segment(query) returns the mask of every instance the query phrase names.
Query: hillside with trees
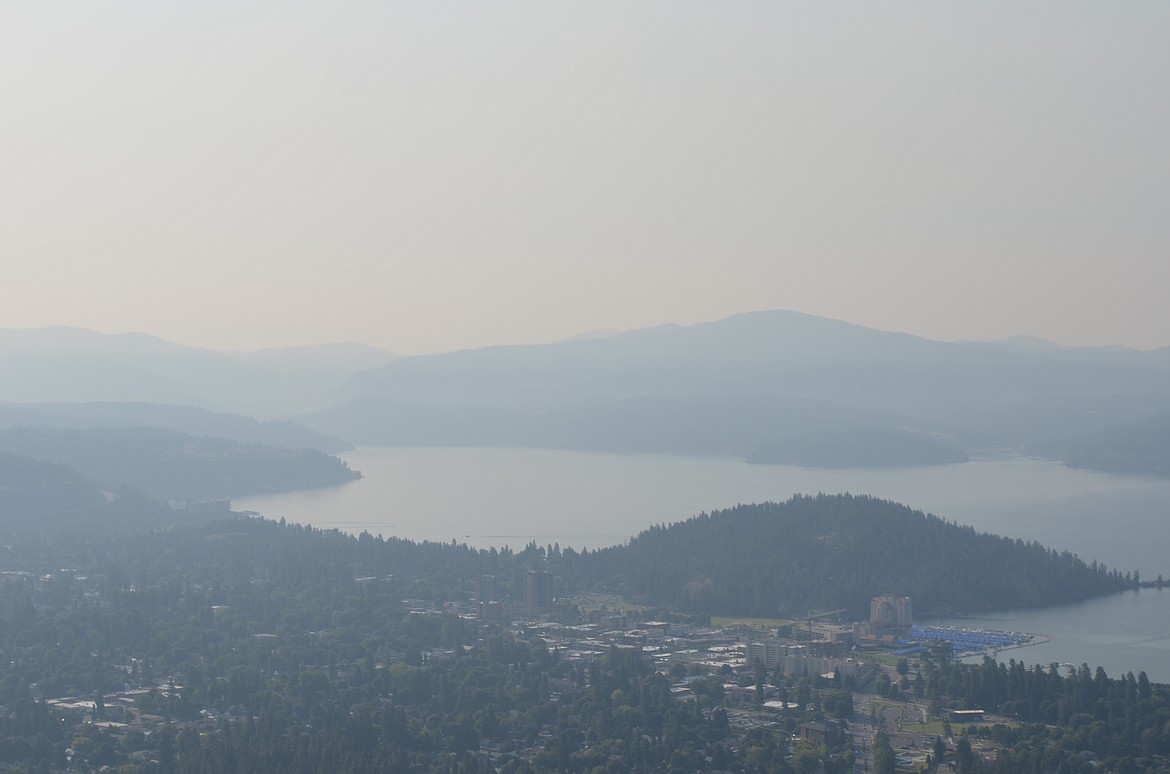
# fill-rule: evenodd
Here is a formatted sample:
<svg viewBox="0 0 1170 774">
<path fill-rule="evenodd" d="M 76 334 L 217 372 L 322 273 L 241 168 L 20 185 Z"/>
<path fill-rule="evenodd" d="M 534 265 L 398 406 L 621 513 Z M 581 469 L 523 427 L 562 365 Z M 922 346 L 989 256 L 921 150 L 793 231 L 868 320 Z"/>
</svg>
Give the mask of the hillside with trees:
<svg viewBox="0 0 1170 774">
<path fill-rule="evenodd" d="M 1161 477 L 1170 477 L 1170 413 L 1141 422 L 1115 426 L 1087 434 L 1037 443 L 1031 447 L 1035 453 L 1058 459 L 1071 467 L 1115 473 L 1130 473 Z"/>
<path fill-rule="evenodd" d="M 1170 413 L 1170 350 L 1147 352 L 1116 347 L 1061 347 L 1044 341 L 942 342 L 784 310 L 768 310 L 688 326 L 668 325 L 537 345 L 499 346 L 404 358 L 352 343 L 239 353 L 194 349 L 142 334 L 111 335 L 75 329 L 0 330 L 0 423 L 80 428 L 144 425 L 247 442 L 335 452 L 353 445 L 518 446 L 632 452 L 732 455 L 758 462 L 831 467 L 877 467 L 951 464 L 993 449 L 1035 453 L 1105 470 L 1147 473 L 1154 457 L 1116 445 L 1108 456 L 1050 451 L 1043 441 L 1149 422 Z M 224 411 L 267 419 L 254 423 Z"/>
<path fill-rule="evenodd" d="M 89 484 L 74 470 L 62 465 L 36 460 L 5 452 L 0 452 L 0 514 L 7 528 L 42 523 L 46 519 L 61 515 L 98 510 L 106 501 L 101 491 Z"/>
<path fill-rule="evenodd" d="M 245 352 L 212 350 L 182 345 L 143 333 L 108 334 L 76 328 L 56 327 L 33 329 L 0 329 L 0 401 L 18 403 L 63 403 L 136 402 L 198 407 L 271 419 L 328 406 L 328 396 L 354 374 L 392 360 L 394 355 L 365 345 L 349 343 L 291 347 Z"/>
<path fill-rule="evenodd" d="M 248 443 L 299 449 L 310 448 L 329 453 L 349 451 L 353 446 L 339 438 L 310 430 L 302 425 L 286 420 L 259 421 L 246 416 L 221 412 L 190 406 L 127 402 L 96 402 L 92 403 L 0 403 L 0 427 L 39 426 L 69 429 L 83 429 L 129 427 L 150 427 L 174 431 L 194 436 L 206 436 Z"/>
<path fill-rule="evenodd" d="M 154 496 L 169 499 L 206 499 L 313 488 L 344 483 L 361 476 L 338 458 L 310 449 L 288 449 L 207 437 L 196 437 L 157 428 L 127 427 L 80 429 L 21 426 L 0 429 L 0 451 L 66 466 L 77 471 L 87 481 L 112 491 L 129 486 Z"/>
<path fill-rule="evenodd" d="M 101 489 L 85 479 L 75 470 L 66 466 L 0 451 L 0 538 L 16 535 L 66 534 L 73 530 L 103 529 L 110 530 L 135 530 L 165 528 L 181 523 L 186 515 L 174 512 L 168 506 L 130 487 L 122 487 L 115 491 Z"/>
<path fill-rule="evenodd" d="M 966 455 L 943 441 L 925 439 L 900 430 L 883 430 L 907 423 L 907 418 L 819 399 L 764 395 L 705 396 L 657 395 L 593 401 L 577 405 L 556 407 L 472 405 L 439 407 L 379 398 L 361 399 L 323 414 L 302 417 L 303 421 L 362 445 L 453 445 L 567 448 L 628 453 L 650 453 L 668 450 L 674 453 L 741 456 L 755 462 L 825 463 L 829 466 L 933 464 L 966 460 Z M 792 451 L 802 456 L 791 462 Z"/>
<path fill-rule="evenodd" d="M 1067 772 L 1090 771 L 1123 772 L 1167 772 L 1170 748 L 1170 687 L 1152 683 L 1143 671 L 1110 678 L 1101 667 L 1029 667 L 1014 658 L 1003 664 L 986 657 L 979 665 L 948 662 L 924 664 L 915 694 L 927 699 L 937 708 L 979 708 L 1013 721 L 1010 725 L 1001 722 L 965 729 L 966 733 L 993 740 L 999 748 L 994 768 L 970 754 L 970 745 L 963 736 L 956 745 L 955 762 L 959 771 L 976 772 Z"/>
<path fill-rule="evenodd" d="M 298 418 L 311 427 L 365 445 L 493 445 L 737 455 L 758 461 L 826 467 L 948 464 L 989 448 L 1018 449 L 1041 439 L 1141 421 L 1170 412 L 1170 370 L 1165 352 L 1002 343 L 940 342 L 782 310 L 749 313 L 691 326 L 666 326 L 541 345 L 496 347 L 398 359 L 355 375 L 334 394 L 334 407 Z"/>
<path fill-rule="evenodd" d="M 480 742 L 509 753 L 493 757 L 515 771 L 588 771 L 611 764 L 620 772 L 671 767 L 697 771 L 751 761 L 781 765 L 790 748 L 790 729 L 759 730 L 732 749 L 726 711 L 718 708 L 716 680 L 702 703 L 675 700 L 668 677 L 651 669 L 632 649 L 612 650 L 588 665 L 560 660 L 539 637 L 487 628 L 445 609 L 441 601 L 466 594 L 467 570 L 482 569 L 482 558 L 457 545 L 423 546 L 248 519 L 235 519 L 165 530 L 50 529 L 38 535 L 5 533 L 0 555 L 0 649 L 7 662 L 0 688 L 0 766 L 33 771 L 97 770 L 107 766 L 129 774 L 173 772 L 245 772 L 494 771 Z M 402 599 L 425 593 L 433 596 L 411 609 Z M 414 577 L 411 567 L 426 567 L 428 579 Z"/>
<path fill-rule="evenodd" d="M 564 559 L 568 578 L 579 565 L 583 574 L 597 580 L 609 576 L 620 580 L 622 593 L 654 604 L 694 613 L 800 617 L 810 610 L 846 608 L 856 615 L 865 615 L 871 597 L 880 592 L 911 596 L 917 613 L 939 613 L 1041 605 L 1077 600 L 1133 587 L 1139 579 L 1030 542 L 989 535 L 895 503 L 864 496 L 797 496 L 787 502 L 746 505 L 697 516 L 678 524 L 650 528 L 623 545 Z"/>
<path fill-rule="evenodd" d="M 799 723 L 852 715 L 852 700 L 842 684 L 815 676 L 766 675 L 755 667 L 706 673 L 677 666 L 658 671 L 632 647 L 611 647 L 586 661 L 562 658 L 539 628 L 513 630 L 466 615 L 478 576 L 491 573 L 504 606 L 517 611 L 527 569 L 552 569 L 558 595 L 614 587 L 668 604 L 681 581 L 683 604 L 721 605 L 721 595 L 763 576 L 774 590 L 804 574 L 800 604 L 851 600 L 857 582 L 883 583 L 882 591 L 926 593 L 900 584 L 931 551 L 940 558 L 920 569 L 924 584 L 970 583 L 973 606 L 992 604 L 995 573 L 1051 593 L 1049 578 L 1061 577 L 1086 595 L 1125 584 L 1122 577 L 1035 546 L 979 535 L 895 504 L 863 497 L 809 497 L 778 505 L 745 506 L 648 531 L 620 549 L 581 553 L 559 547 L 479 550 L 455 543 L 417 543 L 240 517 L 194 523 L 157 520 L 164 507 L 142 495 L 119 497 L 123 519 L 105 512 L 78 520 L 47 502 L 41 518 L 19 524 L 0 511 L 0 651 L 6 664 L 0 690 L 0 765 L 18 771 L 115 770 L 129 774 L 188 772 L 442 771 L 490 772 L 770 771 L 791 774 L 851 771 L 854 748 L 793 740 Z M 1142 678 L 1117 681 L 1080 671 L 1066 679 L 1038 671 L 927 663 L 904 691 L 920 691 L 940 708 L 984 705 L 1041 725 L 994 730 L 1010 761 L 1037 761 L 1035 771 L 1049 771 L 1090 749 L 1109 756 L 1164 755 L 1170 747 L 1163 716 L 1168 694 Z M 21 483 L 29 491 L 70 483 L 87 505 L 84 481 L 61 466 L 0 456 L 0 487 Z M 762 690 L 766 682 L 798 704 L 761 722 L 743 716 L 762 702 L 732 702 L 726 687 Z M 581 623 L 582 612 L 566 600 L 553 614 L 568 623 Z M 954 755 L 967 772 L 983 765 L 960 744 Z M 659 589 L 648 584 L 672 563 L 683 568 Z M 665 605 L 646 613 L 685 618 Z M 701 566 L 702 554 L 722 560 Z"/>
</svg>

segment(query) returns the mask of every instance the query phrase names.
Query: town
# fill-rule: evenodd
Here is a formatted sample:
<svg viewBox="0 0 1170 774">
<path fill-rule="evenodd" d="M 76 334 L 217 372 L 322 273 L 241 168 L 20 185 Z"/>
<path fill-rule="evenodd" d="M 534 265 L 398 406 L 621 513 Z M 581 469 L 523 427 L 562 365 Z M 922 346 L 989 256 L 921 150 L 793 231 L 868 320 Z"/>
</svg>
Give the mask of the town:
<svg viewBox="0 0 1170 774">
<path fill-rule="evenodd" d="M 909 597 L 882 594 L 873 598 L 868 620 L 841 622 L 842 610 L 815 612 L 795 621 L 657 620 L 643 618 L 643 612 L 612 595 L 590 594 L 554 600 L 551 574 L 545 570 L 528 570 L 524 578 L 523 599 L 498 600 L 494 576 L 480 575 L 464 601 L 401 600 L 413 620 L 461 621 L 481 632 L 462 644 L 406 652 L 379 646 L 372 666 L 381 671 L 403 662 L 427 669 L 474 651 L 496 632 L 506 632 L 518 641 L 538 643 L 557 670 L 547 678 L 548 700 L 591 683 L 598 665 L 623 659 L 636 661 L 646 673 L 658 673 L 668 682 L 671 701 L 698 704 L 713 723 L 724 725 L 731 750 L 763 733 L 787 735 L 791 758 L 815 753 L 816 765 L 807 759 L 797 771 L 884 771 L 874 756 L 887 747 L 902 770 L 924 770 L 962 755 L 995 758 L 989 729 L 1013 720 L 986 715 L 981 708 L 942 708 L 925 694 L 920 659 L 946 660 L 983 649 L 1026 645 L 1033 635 L 915 627 Z M 131 750 L 129 761 L 150 767 L 168 754 L 150 739 L 177 731 L 205 735 L 221 732 L 233 723 L 254 721 L 246 707 L 222 701 L 196 707 L 190 706 L 189 676 L 178 672 L 159 674 L 144 659 L 130 658 L 118 666 L 126 678 L 124 687 L 83 696 L 40 697 L 48 708 L 76 719 L 71 743 L 57 762 L 63 770 L 86 770 L 102 744 Z M 486 733 L 468 748 L 497 771 L 511 761 L 537 762 L 558 732 L 550 722 L 533 738 Z M 60 574 L 35 578 L 10 571 L 4 578 L 13 583 L 36 583 L 44 590 L 63 580 Z M 254 632 L 251 644 L 260 650 L 281 645 L 277 633 Z M 356 586 L 384 590 L 394 586 L 394 578 L 356 577 Z M 213 618 L 231 614 L 229 606 L 215 605 L 206 612 Z M 70 573 L 69 583 L 86 585 L 87 577 Z"/>
</svg>

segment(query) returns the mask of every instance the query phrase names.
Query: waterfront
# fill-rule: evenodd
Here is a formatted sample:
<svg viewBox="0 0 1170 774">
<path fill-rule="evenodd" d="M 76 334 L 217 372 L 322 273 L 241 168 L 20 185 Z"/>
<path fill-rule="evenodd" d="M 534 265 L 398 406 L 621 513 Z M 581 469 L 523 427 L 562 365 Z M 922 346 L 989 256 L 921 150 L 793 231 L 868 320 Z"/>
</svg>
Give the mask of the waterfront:
<svg viewBox="0 0 1170 774">
<path fill-rule="evenodd" d="M 342 456 L 365 476 L 362 480 L 331 489 L 238 499 L 233 507 L 321 527 L 422 540 L 457 541 L 480 547 L 536 543 L 591 548 L 620 543 L 653 524 L 681 521 L 699 512 L 751 502 L 786 500 L 794 494 L 850 492 L 888 498 L 980 530 L 1043 543 L 1125 571 L 1140 570 L 1143 577 L 1170 576 L 1170 531 L 1164 527 L 1170 502 L 1170 482 L 1068 469 L 1055 463 L 1025 458 L 985 459 L 959 465 L 889 470 L 827 470 L 745 464 L 736 458 L 614 454 L 553 450 L 481 448 L 362 448 Z M 948 619 L 949 623 L 967 627 L 1038 632 L 1053 635 L 1050 643 L 1010 651 L 1004 655 L 1027 661 L 1101 664 L 1110 675 L 1143 670 L 1154 680 L 1170 682 L 1170 590 L 1145 589 L 1076 605 L 1005 613 L 978 619 Z"/>
<path fill-rule="evenodd" d="M 1060 664 L 1062 669 L 1083 664 L 1103 667 L 1110 677 L 1119 677 L 1128 671 L 1145 671 L 1152 680 L 1170 683 L 1170 589 L 1144 588 L 1107 597 L 1061 606 L 1000 612 L 979 616 L 955 616 L 923 622 L 928 624 L 1042 633 L 1051 638 L 1046 642 L 1000 652 L 998 658 L 1004 661 L 1011 659 L 1029 664 Z"/>
<path fill-rule="evenodd" d="M 421 540 L 458 541 L 481 547 L 537 543 L 594 548 L 621 543 L 651 525 L 681 521 L 697 513 L 744 503 L 785 500 L 796 494 L 852 492 L 890 499 L 987 532 L 1030 540 L 1126 571 L 1138 570 L 1147 578 L 1170 573 L 1170 531 L 1163 528 L 1170 505 L 1170 482 L 1068 469 L 1056 463 L 1021 457 L 982 460 L 956 465 L 898 469 L 813 469 L 774 465 L 749 465 L 736 458 L 669 455 L 633 455 L 538 449 L 366 447 L 341 456 L 365 478 L 342 487 L 237 499 L 234 507 L 316 526 Z"/>
</svg>

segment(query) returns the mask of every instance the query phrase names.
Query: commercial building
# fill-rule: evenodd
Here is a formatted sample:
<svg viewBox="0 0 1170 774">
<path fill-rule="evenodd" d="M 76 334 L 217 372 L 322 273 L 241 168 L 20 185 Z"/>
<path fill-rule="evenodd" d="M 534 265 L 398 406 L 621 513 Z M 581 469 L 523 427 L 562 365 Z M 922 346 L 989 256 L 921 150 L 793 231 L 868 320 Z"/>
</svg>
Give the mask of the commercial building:
<svg viewBox="0 0 1170 774">
<path fill-rule="evenodd" d="M 497 601 L 495 586 L 495 577 L 491 575 L 479 575 L 476 580 L 476 601 L 482 603 Z"/>
<path fill-rule="evenodd" d="M 754 667 L 758 663 L 762 664 L 764 668 L 770 671 L 782 665 L 787 643 L 778 639 L 769 639 L 763 641 L 747 643 L 745 655 L 747 664 Z"/>
<path fill-rule="evenodd" d="M 525 584 L 525 601 L 524 610 L 526 615 L 532 616 L 544 614 L 551 611 L 553 604 L 553 585 L 551 572 L 545 570 L 527 570 Z"/>
<path fill-rule="evenodd" d="M 890 595 L 875 596 L 871 601 L 870 623 L 872 623 L 875 629 L 903 629 L 908 630 L 912 625 L 912 609 L 910 597 Z"/>
<path fill-rule="evenodd" d="M 832 746 L 837 744 L 842 735 L 842 731 L 839 725 L 833 722 L 808 722 L 798 725 L 798 731 L 801 739 L 816 744 L 821 744 Z"/>
</svg>

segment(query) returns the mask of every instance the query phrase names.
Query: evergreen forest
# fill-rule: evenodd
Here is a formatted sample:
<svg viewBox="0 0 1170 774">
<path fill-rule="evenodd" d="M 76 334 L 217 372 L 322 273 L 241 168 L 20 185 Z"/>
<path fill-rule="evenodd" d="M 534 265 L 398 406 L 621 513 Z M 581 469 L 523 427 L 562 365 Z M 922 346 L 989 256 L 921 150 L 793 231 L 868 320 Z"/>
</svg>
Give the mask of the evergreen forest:
<svg viewBox="0 0 1170 774">
<path fill-rule="evenodd" d="M 939 753 L 962 771 L 1033 771 L 1163 770 L 1170 743 L 1170 694 L 1141 675 L 1112 679 L 1087 667 L 1074 672 L 924 659 L 892 679 L 881 671 L 876 688 L 839 675 L 787 674 L 751 663 L 739 668 L 653 663 L 641 645 L 597 645 L 588 658 L 567 655 L 557 642 L 586 636 L 597 613 L 577 602 L 601 595 L 617 601 L 628 626 L 651 618 L 709 630 L 709 616 L 727 611 L 804 611 L 810 604 L 858 608 L 875 592 L 917 594 L 938 608 L 993 607 L 1002 590 L 986 576 L 997 573 L 1034 589 L 1034 603 L 1131 587 L 1137 579 L 1029 544 L 983 535 L 886 501 L 850 496 L 799 497 L 782 504 L 744 506 L 649 530 L 622 547 L 589 552 L 554 546 L 478 550 L 459 543 L 419 543 L 240 516 L 215 518 L 171 509 L 136 490 L 100 491 L 63 466 L 6 455 L 0 463 L 0 767 L 22 772 L 115 771 L 130 774 L 186 772 L 639 772 L 643 771 L 850 772 L 857 758 L 848 734 L 829 742 L 805 738 L 805 729 L 831 722 L 857 723 L 852 692 L 877 690 L 887 702 L 929 702 L 935 711 L 978 706 L 1007 720 L 971 728 Z M 530 623 L 522 613 L 525 574 L 536 568 L 551 571 L 557 603 Z M 505 615 L 487 622 L 475 616 L 476 580 L 490 574 Z M 967 736 L 997 746 L 998 758 L 970 752 Z M 779 711 L 763 706 L 768 695 L 780 697 Z M 917 562 L 917 573 L 901 574 L 897 568 Z"/>
</svg>

